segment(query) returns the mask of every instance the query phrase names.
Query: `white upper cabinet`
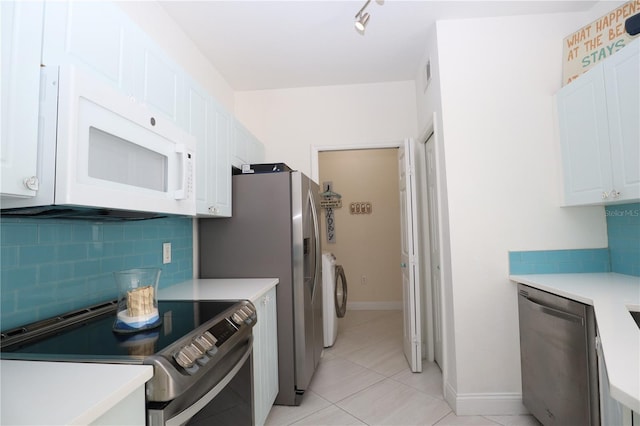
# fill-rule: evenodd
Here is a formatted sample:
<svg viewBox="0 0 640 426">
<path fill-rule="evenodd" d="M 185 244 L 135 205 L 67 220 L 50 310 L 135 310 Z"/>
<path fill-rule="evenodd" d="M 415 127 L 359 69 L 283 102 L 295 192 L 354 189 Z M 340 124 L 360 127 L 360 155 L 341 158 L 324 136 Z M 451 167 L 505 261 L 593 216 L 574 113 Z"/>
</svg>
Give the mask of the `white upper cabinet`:
<svg viewBox="0 0 640 426">
<path fill-rule="evenodd" d="M 147 105 L 161 113 L 182 127 L 186 127 L 187 120 L 186 103 L 185 76 L 179 66 L 169 59 L 156 43 L 131 21 L 124 11 L 113 2 L 88 2 L 66 1 L 64 2 L 47 2 L 45 12 L 43 58 L 44 65 L 49 67 L 70 64 L 86 69 L 96 76 L 103 78 L 126 94 Z"/>
<path fill-rule="evenodd" d="M 1 190 L 4 208 L 53 204 L 56 161 L 57 76 L 59 68 L 69 65 L 107 83 L 137 103 L 143 105 L 186 130 L 197 139 L 195 192 L 197 201 L 197 214 L 202 216 L 231 217 L 231 185 L 232 165 L 240 168 L 242 164 L 264 162 L 264 146 L 210 95 L 203 89 L 151 38 L 114 2 L 86 2 L 66 0 L 51 2 L 38 1 L 0 2 L 2 9 L 2 112 L 0 161 L 2 166 Z"/>
<path fill-rule="evenodd" d="M 230 120 L 228 115 L 205 91 L 198 87 L 196 83 L 192 82 L 187 92 L 188 108 L 189 132 L 197 138 L 196 193 L 196 213 L 200 216 L 208 216 L 231 217 L 231 168 L 229 154 L 230 130 Z"/>
<path fill-rule="evenodd" d="M 43 1 L 24 2 L 2 1 L 0 5 L 1 11 L 1 48 L 2 54 L 1 85 L 0 164 L 1 170 L 0 191 L 3 197 L 32 197 L 36 195 L 39 185 L 39 177 L 37 172 L 40 83 L 40 66 L 41 62 Z"/>
<path fill-rule="evenodd" d="M 611 156 L 613 168 L 613 187 L 619 194 L 619 200 L 635 200 L 640 199 L 640 39 L 636 39 L 633 43 L 623 49 L 604 63 L 605 87 L 609 120 L 609 132 L 611 148 Z"/>
<path fill-rule="evenodd" d="M 232 204 L 231 193 L 232 177 L 230 153 L 231 137 L 232 132 L 231 123 L 232 121 L 231 116 L 223 107 L 219 105 L 212 99 L 210 100 L 212 115 L 210 116 L 209 125 L 210 129 L 215 129 L 215 144 L 209 146 L 209 150 L 213 150 L 213 158 L 209 154 L 209 168 L 214 172 L 207 184 L 215 186 L 215 191 L 213 195 L 213 210 L 208 209 L 208 213 L 218 216 L 229 217 L 232 215 Z"/>
<path fill-rule="evenodd" d="M 254 164 L 264 162 L 265 154 L 264 145 L 252 134 L 236 119 L 234 119 L 233 126 L 232 149 L 231 162 L 234 167 L 241 168 L 243 164 Z"/>
<path fill-rule="evenodd" d="M 61 1 L 59 2 L 47 2 L 45 10 L 43 56 L 43 64 L 48 67 L 54 67 L 66 64 L 72 64 L 86 69 L 94 75 L 101 77 L 127 94 L 133 94 L 133 83 L 134 47 L 139 44 L 135 39 L 136 29 L 114 2 L 85 2 Z"/>
<path fill-rule="evenodd" d="M 607 204 L 640 200 L 640 40 L 636 40 L 615 54 L 560 90 L 557 95 L 560 137 L 564 178 L 565 205 Z"/>
</svg>

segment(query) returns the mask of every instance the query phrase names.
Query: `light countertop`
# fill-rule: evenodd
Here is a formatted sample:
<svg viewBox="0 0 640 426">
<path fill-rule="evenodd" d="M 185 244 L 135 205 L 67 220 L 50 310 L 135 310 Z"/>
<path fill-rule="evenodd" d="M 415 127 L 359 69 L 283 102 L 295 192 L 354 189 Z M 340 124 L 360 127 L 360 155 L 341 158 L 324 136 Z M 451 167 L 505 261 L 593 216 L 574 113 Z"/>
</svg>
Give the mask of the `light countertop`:
<svg viewBox="0 0 640 426">
<path fill-rule="evenodd" d="M 276 278 L 254 278 L 250 279 L 228 278 L 222 279 L 197 279 L 187 280 L 158 290 L 158 300 L 236 300 L 245 299 L 254 302 L 273 287 L 280 281 Z"/>
<path fill-rule="evenodd" d="M 576 273 L 574 274 L 547 274 L 515 275 L 509 276 L 512 281 L 523 284 L 593 306 L 600 340 L 609 378 L 611 396 L 636 412 L 640 412 L 640 330 L 628 311 L 640 311 L 640 277 L 611 273 Z"/>
<path fill-rule="evenodd" d="M 1 410 L 0 423 L 4 425 L 86 425 L 96 420 L 148 381 L 154 375 L 152 366 L 81 363 L 1 360 L 0 365 L 1 388 L 0 401 Z"/>
</svg>

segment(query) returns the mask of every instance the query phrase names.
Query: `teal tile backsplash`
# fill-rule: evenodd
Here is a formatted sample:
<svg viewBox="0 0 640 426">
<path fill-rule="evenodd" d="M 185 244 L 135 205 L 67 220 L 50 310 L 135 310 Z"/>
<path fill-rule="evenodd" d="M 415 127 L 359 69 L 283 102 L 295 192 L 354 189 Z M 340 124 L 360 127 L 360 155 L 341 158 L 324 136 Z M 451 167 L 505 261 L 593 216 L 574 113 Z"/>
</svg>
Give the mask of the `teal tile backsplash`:
<svg viewBox="0 0 640 426">
<path fill-rule="evenodd" d="M 509 256 L 510 274 L 534 274 L 567 273 L 604 272 L 610 272 L 609 250 L 605 248 L 600 249 L 553 250 L 533 251 L 526 251 L 510 252 Z"/>
<path fill-rule="evenodd" d="M 608 239 L 608 247 L 600 249 L 567 250 L 528 251 L 509 252 L 509 262 L 510 274 L 578 273 L 583 272 L 614 272 L 629 275 L 640 276 L 640 202 L 605 207 L 605 211 Z"/>
<path fill-rule="evenodd" d="M 3 330 L 117 297 L 117 289 L 113 275 L 115 271 L 140 267 L 157 267 L 162 269 L 159 288 L 192 278 L 193 274 L 193 257 L 192 218 L 175 217 L 129 222 L 101 222 L 43 219 L 2 218 L 0 220 L 0 261 L 1 265 L 0 286 L 0 328 Z M 165 241 L 172 243 L 172 263 L 162 265 L 162 245 Z"/>
<path fill-rule="evenodd" d="M 640 203 L 632 203 L 623 205 L 609 206 L 605 209 L 612 271 L 629 275 L 640 276 Z"/>
</svg>

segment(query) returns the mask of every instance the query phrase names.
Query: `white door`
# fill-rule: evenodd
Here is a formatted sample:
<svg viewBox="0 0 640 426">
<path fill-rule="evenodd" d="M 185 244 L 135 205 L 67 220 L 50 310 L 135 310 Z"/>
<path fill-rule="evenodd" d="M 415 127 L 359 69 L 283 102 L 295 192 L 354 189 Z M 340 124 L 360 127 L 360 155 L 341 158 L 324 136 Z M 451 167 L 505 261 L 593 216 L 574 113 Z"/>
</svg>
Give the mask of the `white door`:
<svg viewBox="0 0 640 426">
<path fill-rule="evenodd" d="M 441 297 L 442 291 L 441 287 L 440 246 L 438 206 L 437 187 L 437 174 L 435 148 L 435 139 L 433 133 L 428 138 L 425 145 L 427 186 L 429 230 L 430 240 L 429 244 L 430 250 L 432 304 L 433 306 L 433 331 L 434 357 L 437 364 L 442 368 L 442 359 L 443 355 L 442 342 L 442 312 Z"/>
<path fill-rule="evenodd" d="M 421 321 L 418 254 L 417 245 L 418 240 L 417 233 L 417 206 L 415 190 L 416 186 L 415 181 L 414 142 L 410 139 L 404 141 L 404 145 L 400 147 L 398 152 L 399 170 L 399 180 L 401 219 L 401 267 L 403 287 L 403 346 L 405 355 L 413 372 L 422 372 L 422 362 Z"/>
</svg>

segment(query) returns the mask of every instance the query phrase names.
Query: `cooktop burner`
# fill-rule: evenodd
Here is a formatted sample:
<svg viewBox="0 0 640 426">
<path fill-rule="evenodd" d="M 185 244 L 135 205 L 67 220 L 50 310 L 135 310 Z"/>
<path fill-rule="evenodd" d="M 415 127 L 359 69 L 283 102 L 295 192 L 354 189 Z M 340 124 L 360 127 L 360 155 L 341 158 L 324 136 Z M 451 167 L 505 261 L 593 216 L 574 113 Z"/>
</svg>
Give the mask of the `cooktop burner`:
<svg viewBox="0 0 640 426">
<path fill-rule="evenodd" d="M 127 358 L 129 363 L 138 357 L 141 363 L 145 357 L 161 351 L 206 322 L 214 318 L 235 304 L 237 301 L 159 301 L 158 306 L 162 324 L 156 328 L 129 334 L 113 333 L 113 326 L 116 314 L 114 304 L 114 309 L 102 315 L 44 334 L 38 338 L 5 346 L 3 341 L 1 358 L 11 358 L 11 354 L 30 354 L 32 359 L 60 359 L 115 358 Z"/>
</svg>

